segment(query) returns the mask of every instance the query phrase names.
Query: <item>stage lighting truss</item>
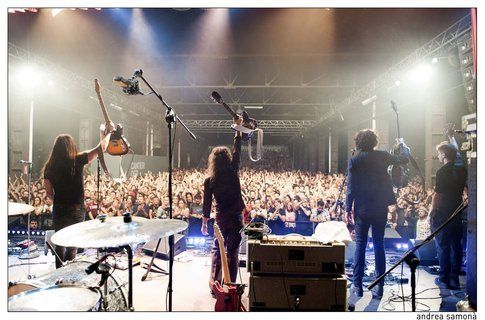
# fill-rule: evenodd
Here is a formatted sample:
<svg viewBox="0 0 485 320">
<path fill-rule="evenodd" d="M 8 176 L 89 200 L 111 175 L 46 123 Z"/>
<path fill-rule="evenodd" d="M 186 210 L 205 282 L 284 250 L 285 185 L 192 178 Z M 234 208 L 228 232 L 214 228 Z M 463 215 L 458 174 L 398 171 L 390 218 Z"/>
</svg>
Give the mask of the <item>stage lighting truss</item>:
<svg viewBox="0 0 485 320">
<path fill-rule="evenodd" d="M 463 39 L 471 39 L 471 15 L 468 14 L 424 45 L 417 49 L 405 58 L 391 67 L 386 71 L 370 82 L 365 86 L 352 92 L 351 95 L 337 104 L 322 116 L 315 126 L 330 122 L 341 113 L 348 111 L 353 106 L 374 95 L 378 89 L 388 86 L 395 81 L 396 75 L 401 73 L 406 70 L 410 70 L 414 66 L 427 59 L 431 62 L 431 57 L 436 56 L 444 56 L 451 50 L 458 47 L 460 52 L 468 54 L 471 49 L 470 41 L 464 43 Z M 301 135 L 301 131 L 296 135 Z"/>
</svg>

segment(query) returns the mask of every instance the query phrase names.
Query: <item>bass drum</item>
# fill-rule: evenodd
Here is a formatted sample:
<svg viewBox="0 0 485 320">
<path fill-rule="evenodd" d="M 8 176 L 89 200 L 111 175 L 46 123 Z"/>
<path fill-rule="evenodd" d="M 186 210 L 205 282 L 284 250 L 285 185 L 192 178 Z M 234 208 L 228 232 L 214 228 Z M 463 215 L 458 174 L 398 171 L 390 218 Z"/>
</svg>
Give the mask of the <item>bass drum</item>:
<svg viewBox="0 0 485 320">
<path fill-rule="evenodd" d="M 10 297 L 19 294 L 23 292 L 34 290 L 40 288 L 41 288 L 45 285 L 37 281 L 29 280 L 26 281 L 10 282 L 9 281 L 8 288 L 8 297 Z"/>
<path fill-rule="evenodd" d="M 45 274 L 35 279 L 35 282 L 31 282 L 17 283 L 23 285 L 28 291 L 9 297 L 9 307 L 19 306 L 20 310 L 15 307 L 19 312 L 23 308 L 23 310 L 28 311 L 33 310 L 34 306 L 29 305 L 29 300 L 27 299 L 23 302 L 26 297 L 30 296 L 34 302 L 45 301 L 45 305 L 49 305 L 51 299 L 55 296 L 59 296 L 58 304 L 60 309 L 55 308 L 51 311 L 82 311 L 128 311 L 127 288 L 127 283 L 114 274 L 109 277 L 107 283 L 107 294 L 105 294 L 104 286 L 97 289 L 101 276 L 95 273 L 87 275 L 85 269 L 94 262 L 88 261 L 75 261 L 63 267 Z M 91 306 L 79 305 L 76 297 L 77 293 L 86 296 L 86 300 L 90 305 L 95 296 L 98 296 L 95 303 Z M 11 290 L 9 286 L 9 295 Z M 104 298 L 105 303 L 102 303 Z"/>
</svg>

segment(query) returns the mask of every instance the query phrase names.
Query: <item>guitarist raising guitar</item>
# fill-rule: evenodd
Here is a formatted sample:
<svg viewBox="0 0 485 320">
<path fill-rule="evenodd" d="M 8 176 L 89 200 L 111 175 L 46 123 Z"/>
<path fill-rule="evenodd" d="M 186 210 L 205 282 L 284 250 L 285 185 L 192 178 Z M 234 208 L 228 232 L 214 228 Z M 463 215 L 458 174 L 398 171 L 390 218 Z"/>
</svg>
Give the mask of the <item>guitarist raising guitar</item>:
<svg viewBox="0 0 485 320">
<path fill-rule="evenodd" d="M 241 149 L 241 131 L 236 131 L 234 139 L 234 146 L 232 151 L 228 148 L 224 146 L 215 147 L 209 156 L 208 165 L 207 176 L 204 182 L 203 218 L 201 231 L 204 235 L 208 235 L 207 228 L 207 223 L 210 217 L 213 196 L 216 202 L 216 221 L 224 239 L 227 256 L 228 272 L 230 276 L 230 282 L 235 283 L 238 270 L 238 255 L 241 238 L 240 230 L 243 228 L 242 219 L 242 211 L 245 206 L 241 193 L 241 187 L 238 173 Z M 222 270 L 221 257 L 222 253 L 216 239 L 210 256 L 212 260 L 209 286 L 212 293 L 215 297 L 214 284 L 217 280 L 220 284 L 222 280 L 221 272 Z M 241 125 L 243 120 L 240 116 L 233 120 L 236 125 Z"/>
</svg>

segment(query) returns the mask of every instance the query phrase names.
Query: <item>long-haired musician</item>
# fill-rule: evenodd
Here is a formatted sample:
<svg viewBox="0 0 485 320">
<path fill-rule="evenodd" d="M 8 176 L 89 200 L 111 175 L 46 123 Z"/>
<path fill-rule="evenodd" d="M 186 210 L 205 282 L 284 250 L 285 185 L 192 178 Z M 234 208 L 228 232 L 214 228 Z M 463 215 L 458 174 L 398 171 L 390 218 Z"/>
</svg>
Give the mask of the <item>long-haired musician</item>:
<svg viewBox="0 0 485 320">
<path fill-rule="evenodd" d="M 53 199 L 53 224 L 56 232 L 70 225 L 83 221 L 85 216 L 84 203 L 84 192 L 83 167 L 98 157 L 98 154 L 105 151 L 109 142 L 110 136 L 114 127 L 113 123 L 109 123 L 100 134 L 100 143 L 94 148 L 90 150 L 79 152 L 73 138 L 67 134 L 62 134 L 56 137 L 51 153 L 43 168 L 44 183 L 46 190 L 46 197 Z M 71 247 L 56 246 L 55 250 L 58 258 L 56 256 L 56 268 L 61 267 L 64 261 L 75 259 L 77 248 Z"/>
<path fill-rule="evenodd" d="M 238 171 L 241 149 L 241 133 L 237 131 L 234 138 L 234 147 L 232 152 L 226 147 L 221 146 L 214 148 L 209 156 L 208 165 L 208 176 L 204 182 L 203 220 L 201 230 L 203 234 L 207 235 L 207 223 L 210 217 L 212 198 L 216 199 L 216 221 L 224 238 L 225 242 L 231 280 L 235 283 L 238 269 L 238 252 L 241 239 L 240 231 L 243 226 L 242 221 L 242 211 L 245 206 L 241 193 L 241 188 Z M 221 263 L 219 247 L 216 239 L 211 253 L 212 263 L 209 285 L 211 292 L 214 283 L 217 279 L 221 283 Z M 237 125 L 242 124 L 242 117 L 234 120 Z"/>
</svg>

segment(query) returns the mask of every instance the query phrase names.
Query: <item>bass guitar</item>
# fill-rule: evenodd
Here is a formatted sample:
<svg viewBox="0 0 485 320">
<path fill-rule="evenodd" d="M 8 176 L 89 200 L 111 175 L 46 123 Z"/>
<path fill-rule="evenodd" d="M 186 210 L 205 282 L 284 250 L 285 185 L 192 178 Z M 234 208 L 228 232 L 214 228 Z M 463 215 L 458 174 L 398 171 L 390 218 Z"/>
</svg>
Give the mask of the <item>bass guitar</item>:
<svg viewBox="0 0 485 320">
<path fill-rule="evenodd" d="M 393 186 L 397 189 L 403 188 L 407 186 L 409 182 L 410 169 L 408 164 L 399 164 L 397 165 L 391 165 L 389 168 L 389 172 Z M 396 115 L 397 130 L 397 134 L 398 142 L 392 151 L 390 152 L 394 155 L 401 155 L 403 146 L 398 141 L 402 141 L 401 131 L 400 133 L 399 115 L 396 103 L 393 101 L 391 101 L 392 108 Z M 424 194 L 425 190 L 425 181 L 424 176 L 421 171 L 415 159 L 412 155 L 409 155 L 409 162 L 413 167 L 421 181 L 422 189 L 421 194 L 421 198 Z M 418 202 L 421 200 L 419 198 Z"/>
<path fill-rule="evenodd" d="M 242 111 L 242 116 L 243 120 L 242 125 L 243 128 L 237 128 L 235 127 L 232 129 L 237 130 L 242 132 L 242 140 L 245 141 L 249 140 L 251 138 L 254 131 L 257 127 L 257 121 L 254 119 L 249 117 L 249 115 L 246 111 Z M 235 120 L 238 116 L 223 100 L 221 96 L 217 91 L 212 91 L 211 97 L 215 102 L 221 104 L 229 113 Z M 248 130 L 243 129 L 245 128 Z"/>
<path fill-rule="evenodd" d="M 111 134 L 109 143 L 107 148 L 107 152 L 111 155 L 120 155 L 118 156 L 124 155 L 128 153 L 130 149 L 130 145 L 126 138 L 123 135 L 123 127 L 121 124 L 117 124 L 114 132 Z M 104 118 L 106 123 L 110 123 L 110 120 L 103 101 L 100 91 L 100 87 L 99 80 L 95 78 L 95 89 Z"/>
<path fill-rule="evenodd" d="M 248 142 L 248 151 L 250 160 L 254 162 L 260 161 L 262 157 L 263 135 L 263 130 L 257 127 L 258 125 L 256 120 L 249 117 L 249 115 L 246 111 L 242 111 L 242 119 L 243 117 L 242 125 L 232 125 L 232 129 L 238 131 L 242 132 L 242 141 Z M 212 91 L 211 97 L 215 102 L 221 104 L 229 113 L 234 119 L 238 119 L 238 114 L 233 111 L 223 100 L 221 96 L 217 91 Z M 251 139 L 255 132 L 257 137 L 256 152 L 256 156 L 254 159 L 252 153 Z"/>
<path fill-rule="evenodd" d="M 222 278 L 223 282 L 222 284 L 216 281 L 213 286 L 213 292 L 215 293 L 216 297 L 215 311 L 222 312 L 228 312 L 247 311 L 241 300 L 241 296 L 243 295 L 245 285 L 231 283 L 230 275 L 223 237 L 221 232 L 217 224 L 214 224 L 214 234 L 217 238 L 219 247 L 222 267 Z"/>
</svg>

